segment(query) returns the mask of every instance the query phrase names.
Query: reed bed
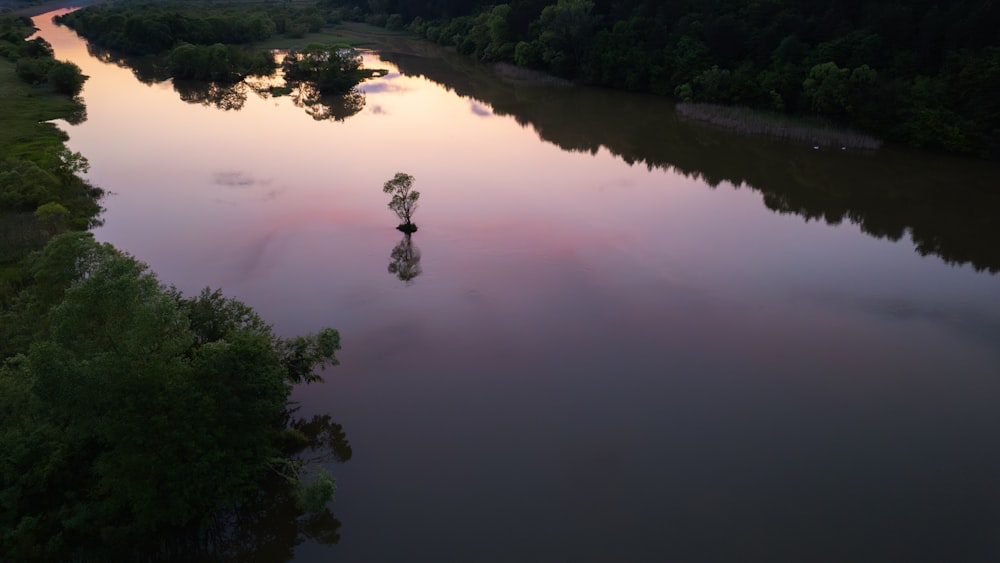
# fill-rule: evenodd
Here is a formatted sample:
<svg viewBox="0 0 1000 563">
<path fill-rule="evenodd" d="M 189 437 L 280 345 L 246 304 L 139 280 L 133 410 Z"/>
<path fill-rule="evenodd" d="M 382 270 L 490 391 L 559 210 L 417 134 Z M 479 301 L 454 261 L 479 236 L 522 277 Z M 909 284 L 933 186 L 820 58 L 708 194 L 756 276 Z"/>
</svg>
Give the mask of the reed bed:
<svg viewBox="0 0 1000 563">
<path fill-rule="evenodd" d="M 788 117 L 770 114 L 741 107 L 712 104 L 683 102 L 676 105 L 676 112 L 683 118 L 700 121 L 745 135 L 762 136 L 784 140 L 811 144 L 815 148 L 828 148 L 846 150 L 875 150 L 881 147 L 883 141 L 869 135 L 848 129 L 835 127 L 824 123 L 807 123 L 795 121 Z"/>
<path fill-rule="evenodd" d="M 570 86 L 574 83 L 568 80 L 550 75 L 545 73 L 507 63 L 500 62 L 493 65 L 494 72 L 500 78 L 508 81 L 527 82 L 541 85 Z"/>
</svg>

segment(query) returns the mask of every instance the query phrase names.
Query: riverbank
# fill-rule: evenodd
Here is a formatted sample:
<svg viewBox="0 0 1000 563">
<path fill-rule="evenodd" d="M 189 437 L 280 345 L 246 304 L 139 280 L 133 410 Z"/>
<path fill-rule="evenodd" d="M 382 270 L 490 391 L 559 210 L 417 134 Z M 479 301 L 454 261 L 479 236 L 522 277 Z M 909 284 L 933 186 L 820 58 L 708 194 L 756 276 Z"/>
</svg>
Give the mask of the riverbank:
<svg viewBox="0 0 1000 563">
<path fill-rule="evenodd" d="M 876 150 L 882 146 L 882 141 L 872 136 L 849 129 L 836 127 L 826 123 L 783 115 L 772 114 L 743 107 L 712 104 L 682 102 L 676 105 L 677 114 L 683 119 L 702 122 L 746 136 L 760 136 L 798 143 L 808 144 L 817 149 L 866 150 Z"/>
<path fill-rule="evenodd" d="M 7 58 L 0 58 L 0 152 L 0 232 L 0 308 L 14 295 L 25 277 L 24 258 L 44 245 L 49 238 L 67 230 L 84 230 L 96 224 L 101 210 L 99 201 L 104 192 L 82 180 L 75 172 L 86 167 L 86 161 L 66 149 L 67 135 L 50 122 L 55 119 L 80 120 L 84 115 L 84 107 L 79 100 L 57 92 L 53 86 L 44 82 L 29 85 L 18 75 L 16 61 L 23 56 L 20 43 L 3 40 L 0 45 Z M 33 30 L 23 21 L 10 22 L 12 36 L 29 36 Z M 51 57 L 35 57 L 36 65 L 55 64 Z"/>
</svg>

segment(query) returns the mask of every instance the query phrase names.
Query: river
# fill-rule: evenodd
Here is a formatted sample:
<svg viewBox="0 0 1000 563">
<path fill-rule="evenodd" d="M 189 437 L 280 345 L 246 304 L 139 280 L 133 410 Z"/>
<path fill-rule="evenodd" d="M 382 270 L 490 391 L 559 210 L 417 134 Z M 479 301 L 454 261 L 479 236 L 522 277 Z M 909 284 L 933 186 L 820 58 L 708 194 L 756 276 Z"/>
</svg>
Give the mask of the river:
<svg viewBox="0 0 1000 563">
<path fill-rule="evenodd" d="M 120 65 L 51 21 L 51 13 L 34 20 L 59 57 L 78 63 L 86 75 L 86 122 L 60 125 L 91 164 L 88 179 L 111 192 L 97 237 L 141 258 L 166 282 L 190 294 L 210 285 L 255 307 L 283 335 L 334 327 L 343 333 L 342 365 L 325 372 L 326 383 L 295 390 L 303 414 L 329 413 L 343 426 L 355 452 L 350 462 L 329 467 L 339 482 L 333 510 L 342 525 L 335 545 L 306 538 L 295 549 L 261 550 L 260 561 L 642 562 L 647 561 L 991 561 L 1000 557 L 1000 248 L 998 165 L 886 147 L 873 154 L 824 150 L 732 135 L 678 119 L 669 101 L 652 97 L 499 78 L 490 69 L 430 45 L 389 39 L 365 56 L 365 66 L 389 70 L 344 107 L 296 105 L 294 98 L 180 88 Z M 381 188 L 397 171 L 412 174 L 421 197 L 412 239 L 401 235 Z"/>
</svg>

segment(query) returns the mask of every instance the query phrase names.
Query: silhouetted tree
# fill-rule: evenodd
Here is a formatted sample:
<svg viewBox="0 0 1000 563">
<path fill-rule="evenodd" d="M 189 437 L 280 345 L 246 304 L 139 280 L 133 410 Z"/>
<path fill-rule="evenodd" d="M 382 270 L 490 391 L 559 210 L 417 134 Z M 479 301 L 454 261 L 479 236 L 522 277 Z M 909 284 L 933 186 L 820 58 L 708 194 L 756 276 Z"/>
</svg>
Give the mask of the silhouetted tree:
<svg viewBox="0 0 1000 563">
<path fill-rule="evenodd" d="M 411 220 L 413 214 L 417 208 L 417 202 L 421 193 L 411 189 L 414 179 L 410 174 L 398 173 L 393 178 L 384 184 L 383 191 L 392 196 L 388 206 L 399 218 L 402 222 L 397 228 L 402 231 L 409 233 L 415 232 L 418 228 Z"/>
</svg>

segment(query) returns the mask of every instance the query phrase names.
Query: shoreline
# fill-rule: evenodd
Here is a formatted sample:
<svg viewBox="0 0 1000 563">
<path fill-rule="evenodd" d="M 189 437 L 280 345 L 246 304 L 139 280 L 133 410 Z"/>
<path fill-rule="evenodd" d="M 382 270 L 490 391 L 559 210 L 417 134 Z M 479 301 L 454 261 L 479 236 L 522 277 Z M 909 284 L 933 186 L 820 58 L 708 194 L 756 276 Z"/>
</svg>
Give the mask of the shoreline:
<svg viewBox="0 0 1000 563">
<path fill-rule="evenodd" d="M 678 102 L 675 107 L 677 114 L 681 119 L 702 123 L 748 137 L 764 137 L 799 144 L 811 145 L 815 149 L 831 149 L 873 151 L 882 147 L 882 140 L 862 132 L 822 122 L 811 123 L 807 118 L 784 115 L 777 115 L 744 107 L 706 103 Z"/>
</svg>

